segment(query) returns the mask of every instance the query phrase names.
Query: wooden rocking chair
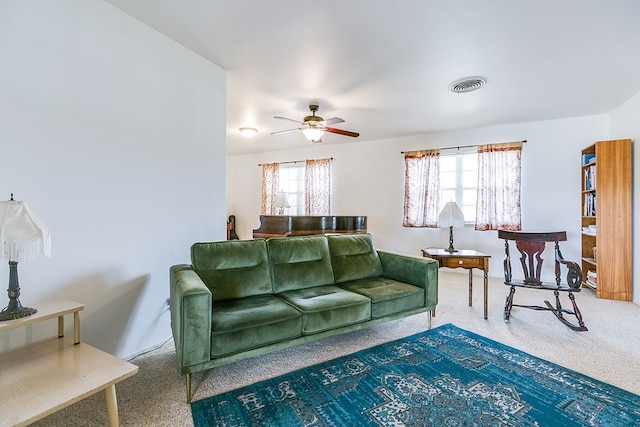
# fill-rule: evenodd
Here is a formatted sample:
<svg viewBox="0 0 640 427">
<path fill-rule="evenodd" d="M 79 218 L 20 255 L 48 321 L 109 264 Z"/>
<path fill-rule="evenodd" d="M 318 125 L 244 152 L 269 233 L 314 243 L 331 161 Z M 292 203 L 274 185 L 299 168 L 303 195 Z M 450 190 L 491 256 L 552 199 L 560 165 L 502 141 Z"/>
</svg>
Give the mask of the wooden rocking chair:
<svg viewBox="0 0 640 427">
<path fill-rule="evenodd" d="M 539 233 L 525 232 L 517 232 L 498 230 L 498 237 L 505 240 L 505 251 L 504 268 L 505 284 L 510 286 L 510 292 L 506 299 L 504 314 L 504 322 L 509 322 L 512 306 L 520 307 L 538 310 L 550 310 L 563 324 L 576 331 L 587 331 L 580 311 L 576 303 L 574 293 L 581 291 L 582 274 L 580 266 L 574 262 L 564 260 L 560 251 L 559 242 L 567 240 L 565 231 L 557 232 L 543 232 Z M 555 298 L 555 306 L 545 299 L 545 306 L 532 306 L 512 304 L 516 287 L 553 291 Z M 553 242 L 555 255 L 555 283 L 543 283 L 540 279 L 543 261 L 541 256 L 548 242 Z M 509 241 L 515 241 L 516 247 L 521 254 L 520 261 L 524 275 L 524 280 L 517 281 L 512 279 L 512 271 L 509 247 Z M 573 310 L 566 309 L 561 306 L 559 292 L 567 292 L 573 306 Z M 566 278 L 566 284 L 561 284 L 561 265 L 566 266 L 568 270 Z M 574 324 L 564 318 L 563 314 L 575 315 L 578 325 Z"/>
</svg>

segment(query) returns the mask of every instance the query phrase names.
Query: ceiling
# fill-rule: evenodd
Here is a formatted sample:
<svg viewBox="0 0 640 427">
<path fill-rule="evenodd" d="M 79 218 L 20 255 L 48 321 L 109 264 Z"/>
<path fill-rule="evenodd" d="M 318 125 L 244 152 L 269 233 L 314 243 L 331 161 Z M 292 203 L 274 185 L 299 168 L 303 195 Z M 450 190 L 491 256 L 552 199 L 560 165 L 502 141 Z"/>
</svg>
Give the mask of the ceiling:
<svg viewBox="0 0 640 427">
<path fill-rule="evenodd" d="M 227 154 L 234 155 L 303 147 L 310 144 L 299 131 L 270 136 L 270 132 L 296 127 L 295 123 L 274 119 L 275 114 L 298 120 L 309 114 L 308 105 L 313 101 L 319 103 L 319 115 L 328 118 L 338 116 L 346 121 L 334 127 L 361 133 L 357 139 L 331 134 L 323 136 L 323 144 L 341 144 L 482 126 L 535 121 L 608 113 L 640 91 L 640 2 L 636 0 L 442 0 L 326 0 L 318 3 L 287 0 L 105 0 L 116 7 L 227 70 Z M 462 77 L 484 75 L 490 80 L 481 90 L 464 94 L 450 93 L 449 85 Z M 237 129 L 244 126 L 255 127 L 260 132 L 252 139 L 243 138 Z"/>
</svg>

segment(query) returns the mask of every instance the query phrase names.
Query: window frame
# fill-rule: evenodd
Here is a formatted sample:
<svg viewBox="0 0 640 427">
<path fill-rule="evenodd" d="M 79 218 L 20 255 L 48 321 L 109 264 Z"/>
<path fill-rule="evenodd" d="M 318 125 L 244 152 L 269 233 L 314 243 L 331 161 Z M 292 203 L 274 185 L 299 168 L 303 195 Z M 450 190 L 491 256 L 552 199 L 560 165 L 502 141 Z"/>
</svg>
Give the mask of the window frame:
<svg viewBox="0 0 640 427">
<path fill-rule="evenodd" d="M 465 221 L 465 225 L 474 225 L 476 220 L 476 210 L 478 183 L 477 178 L 478 174 L 477 151 L 477 147 L 469 147 L 465 148 L 459 148 L 454 152 L 448 153 L 444 151 L 440 154 L 440 206 L 439 210 L 441 211 L 447 201 L 455 201 L 464 213 L 465 206 L 473 206 L 473 210 L 472 214 L 464 214 Z M 442 179 L 444 173 L 450 173 L 452 170 L 444 170 L 442 159 L 455 157 L 455 187 L 444 187 L 443 184 L 446 181 Z M 473 178 L 474 186 L 465 186 L 465 176 L 464 161 L 466 156 L 476 156 L 476 165 L 475 170 L 467 170 L 473 173 Z M 464 195 L 465 191 L 469 191 L 476 195 L 473 203 L 464 204 Z M 453 192 L 455 196 L 453 200 L 445 196 L 446 192 Z"/>
<path fill-rule="evenodd" d="M 287 215 L 305 215 L 305 162 L 292 162 L 290 163 L 281 163 L 279 170 L 279 187 L 278 191 L 283 190 L 287 196 L 287 200 L 290 206 L 285 213 Z M 292 169 L 296 169 L 296 179 L 290 179 L 290 177 L 285 177 L 286 185 L 283 181 L 283 174 L 290 174 Z M 290 184 L 291 182 L 295 182 L 296 191 L 292 191 Z"/>
</svg>

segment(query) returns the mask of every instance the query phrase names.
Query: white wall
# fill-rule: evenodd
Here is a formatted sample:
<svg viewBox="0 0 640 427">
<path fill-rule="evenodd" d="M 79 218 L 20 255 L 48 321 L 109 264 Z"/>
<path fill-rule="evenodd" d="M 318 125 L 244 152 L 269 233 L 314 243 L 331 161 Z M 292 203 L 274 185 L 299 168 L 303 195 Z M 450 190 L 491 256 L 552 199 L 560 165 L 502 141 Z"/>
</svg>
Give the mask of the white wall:
<svg viewBox="0 0 640 427">
<path fill-rule="evenodd" d="M 633 145 L 637 144 L 640 139 L 640 110 L 640 92 L 617 109 L 611 114 L 611 139 L 623 139 L 630 138 L 634 141 Z M 637 267 L 640 263 L 640 254 L 638 250 L 640 247 L 640 230 L 637 225 L 640 219 L 640 215 L 637 210 L 640 205 L 639 193 L 640 183 L 640 176 L 636 173 L 633 174 L 633 184 L 634 188 L 633 195 L 633 260 L 632 264 L 633 268 L 633 300 L 636 304 L 640 304 L 640 272 Z M 636 164 L 640 164 L 640 151 L 636 146 L 632 146 L 634 170 Z"/>
<path fill-rule="evenodd" d="M 404 162 L 401 151 L 427 148 L 459 146 L 473 144 L 527 140 L 522 154 L 522 209 L 523 229 L 534 231 L 567 230 L 569 241 L 562 246 L 566 259 L 580 259 L 581 193 L 580 151 L 595 141 L 608 138 L 609 129 L 609 115 L 593 116 L 513 125 L 488 127 L 387 140 L 354 142 L 340 141 L 333 144 L 310 145 L 301 137 L 299 150 L 230 157 L 228 161 L 228 213 L 236 215 L 238 234 L 243 239 L 251 238 L 251 231 L 259 226 L 261 173 L 257 163 L 298 160 L 309 158 L 334 157 L 334 215 L 368 215 L 368 230 L 374 237 L 378 248 L 419 256 L 421 247 L 448 247 L 448 230 L 402 228 L 404 179 Z M 490 276 L 501 277 L 504 248 L 495 231 L 477 232 L 471 226 L 454 230 L 455 247 L 475 249 L 491 255 Z"/>
<path fill-rule="evenodd" d="M 225 71 L 100 0 L 3 0 L 0 4 L 0 138 L 2 161 L 0 168 L 0 199 L 7 200 L 11 193 L 28 204 L 52 234 L 52 256 L 19 264 L 21 301 L 29 307 L 50 299 L 73 299 L 87 304 L 81 320 L 82 340 L 124 358 L 170 337 L 169 316 L 164 306 L 169 293 L 168 268 L 173 264 L 189 261 L 189 245 L 195 241 L 225 239 L 225 196 Z M 0 351 L 55 331 L 54 325 L 17 330 L 0 335 Z M 0 269 L 0 289 L 6 289 L 8 269 L 4 260 Z M 0 294 L 0 306 L 5 306 L 6 294 Z"/>
</svg>

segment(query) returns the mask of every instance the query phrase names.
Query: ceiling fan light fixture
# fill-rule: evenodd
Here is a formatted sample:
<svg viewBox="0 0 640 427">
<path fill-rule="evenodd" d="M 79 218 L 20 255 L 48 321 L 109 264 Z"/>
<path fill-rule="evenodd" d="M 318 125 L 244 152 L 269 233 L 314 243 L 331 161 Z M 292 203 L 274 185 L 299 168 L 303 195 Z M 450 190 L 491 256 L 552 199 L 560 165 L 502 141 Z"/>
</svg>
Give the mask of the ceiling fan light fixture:
<svg viewBox="0 0 640 427">
<path fill-rule="evenodd" d="M 457 80 L 450 84 L 449 88 L 451 92 L 456 93 L 466 93 L 478 90 L 485 86 L 488 81 L 488 78 L 481 76 L 473 76 L 471 77 L 467 77 Z"/>
<path fill-rule="evenodd" d="M 254 128 L 248 127 L 241 127 L 239 130 L 243 137 L 244 136 L 246 138 L 250 138 L 254 136 L 258 133 L 258 130 Z"/>
<path fill-rule="evenodd" d="M 324 133 L 324 131 L 318 128 L 310 127 L 302 130 L 302 132 L 309 141 L 314 142 L 320 140 Z"/>
<path fill-rule="evenodd" d="M 308 106 L 312 113 L 312 115 L 304 117 L 303 121 L 300 121 L 280 116 L 274 116 L 274 118 L 294 122 L 298 124 L 297 127 L 280 131 L 272 132 L 271 135 L 279 134 L 294 131 L 301 131 L 307 140 L 313 143 L 317 143 L 322 142 L 322 137 L 325 132 L 352 137 L 358 137 L 359 133 L 331 127 L 328 127 L 335 124 L 344 122 L 344 120 L 338 117 L 333 117 L 326 120 L 323 118 L 315 114 L 318 110 L 318 104 L 312 104 Z"/>
</svg>

